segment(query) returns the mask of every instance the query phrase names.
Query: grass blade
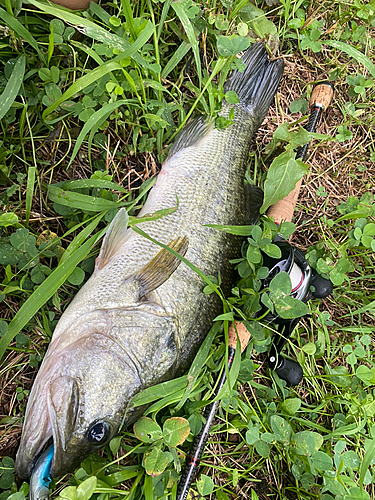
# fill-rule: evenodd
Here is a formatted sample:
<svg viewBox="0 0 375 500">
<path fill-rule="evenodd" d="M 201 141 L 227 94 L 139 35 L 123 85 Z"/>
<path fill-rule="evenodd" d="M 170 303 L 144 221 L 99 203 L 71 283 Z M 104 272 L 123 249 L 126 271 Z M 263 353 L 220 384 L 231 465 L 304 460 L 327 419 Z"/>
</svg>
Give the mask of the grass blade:
<svg viewBox="0 0 375 500">
<path fill-rule="evenodd" d="M 85 35 L 119 50 L 124 51 L 129 51 L 129 53 L 120 57 L 123 59 L 130 57 L 143 67 L 149 68 L 149 64 L 137 51 L 143 46 L 153 33 L 155 28 L 151 22 L 148 22 L 144 29 L 133 44 L 115 34 L 105 30 L 90 20 L 67 11 L 57 6 L 52 6 L 38 2 L 37 0 L 30 0 L 31 3 L 42 11 L 53 16 L 61 19 L 65 22 L 74 26 Z M 117 57 L 112 60 L 121 60 Z M 148 35 L 147 40 L 144 39 Z"/>
<path fill-rule="evenodd" d="M 175 52 L 172 57 L 162 71 L 161 76 L 161 78 L 166 78 L 169 74 L 178 64 L 187 53 L 190 49 L 191 47 L 190 43 L 186 42 L 187 41 L 182 41 L 182 42 Z"/>
<path fill-rule="evenodd" d="M 219 331 L 221 327 L 221 322 L 216 322 L 211 329 L 207 335 L 200 348 L 192 364 L 188 374 L 188 380 L 189 382 L 184 394 L 180 401 L 176 407 L 176 413 L 184 405 L 190 394 L 196 382 L 202 368 L 206 360 L 210 350 L 213 341 L 216 335 Z"/>
<path fill-rule="evenodd" d="M 164 23 L 167 17 L 167 15 L 173 0 L 166 0 L 164 3 L 163 8 L 160 19 L 159 24 L 157 31 L 157 39 L 159 40 L 162 31 L 164 27 Z"/>
<path fill-rule="evenodd" d="M 211 281 L 208 276 L 205 275 L 200 269 L 178 253 L 166 245 L 159 242 L 150 236 L 142 230 L 140 228 L 132 226 L 132 229 L 136 232 L 150 241 L 151 241 L 162 248 L 168 251 L 173 255 L 179 259 L 189 267 L 193 271 L 200 276 L 202 280 L 214 290 L 215 290 L 221 298 L 221 295 L 218 289 L 218 286 Z"/>
<path fill-rule="evenodd" d="M 185 389 L 188 383 L 187 375 L 165 382 L 158 384 L 143 390 L 134 397 L 131 402 L 131 407 L 138 407 L 172 395 Z"/>
<path fill-rule="evenodd" d="M 79 179 L 77 180 L 68 181 L 64 181 L 51 185 L 57 187 L 62 187 L 66 190 L 77 189 L 92 188 L 109 189 L 119 191 L 126 194 L 128 191 L 117 183 L 103 179 Z"/>
<path fill-rule="evenodd" d="M 38 44 L 34 38 L 26 28 L 15 18 L 3 9 L 0 6 L 0 19 L 4 22 L 15 32 L 24 40 L 28 43 L 35 49 L 39 57 L 45 65 L 47 63 L 43 54 L 39 48 Z"/>
<path fill-rule="evenodd" d="M 112 16 L 98 4 L 94 2 L 90 2 L 90 5 L 88 11 L 92 14 L 98 17 L 98 18 L 101 22 L 106 24 L 109 28 L 119 36 L 122 37 L 124 33 L 124 29 L 121 26 L 117 27 L 111 24 L 110 20 Z"/>
<path fill-rule="evenodd" d="M 371 463 L 375 456 L 375 439 L 372 439 L 367 449 L 364 457 L 361 463 L 359 471 L 360 476 L 359 479 L 359 485 L 362 489 L 365 476 L 366 473 Z"/>
<path fill-rule="evenodd" d="M 118 202 L 74 192 L 72 191 L 64 191 L 63 189 L 53 186 L 49 186 L 48 191 L 48 198 L 54 202 L 74 209 L 78 209 L 91 212 L 99 212 L 128 205 L 128 202 Z"/>
<path fill-rule="evenodd" d="M 324 44 L 342 51 L 354 59 L 359 63 L 366 67 L 370 74 L 375 78 L 375 64 L 364 54 L 353 47 L 349 45 L 344 42 L 333 40 L 328 40 L 321 42 Z"/>
<path fill-rule="evenodd" d="M 130 44 L 126 41 L 127 49 L 123 52 L 111 60 L 86 74 L 86 75 L 80 78 L 69 87 L 64 94 L 51 105 L 43 112 L 43 120 L 63 102 L 70 99 L 77 93 L 92 83 L 98 80 L 112 71 L 118 70 L 122 70 L 123 68 L 119 61 L 133 56 L 138 49 L 139 49 L 145 44 L 152 34 L 154 30 L 154 27 L 149 21 L 134 44 Z M 114 36 L 120 40 L 125 41 L 115 35 Z M 148 62 L 144 64 L 148 67 Z M 110 43 L 107 39 L 106 44 Z M 105 30 L 101 30 L 108 34 Z"/>
<path fill-rule="evenodd" d="M 368 313 L 373 314 L 375 311 L 375 300 L 373 301 L 372 301 L 368 304 L 356 310 L 342 316 L 342 318 L 345 318 L 353 315 L 356 314 Z"/>
<path fill-rule="evenodd" d="M 28 169 L 27 185 L 26 192 L 26 212 L 25 216 L 26 220 L 26 225 L 28 225 L 30 216 L 31 208 L 33 197 L 35 180 L 36 168 L 35 166 L 30 166 Z"/>
<path fill-rule="evenodd" d="M 9 324 L 7 331 L 0 340 L 0 360 L 1 360 L 7 348 L 15 337 L 26 325 L 30 320 L 39 310 L 54 294 L 64 283 L 68 277 L 80 262 L 87 256 L 91 249 L 103 234 L 104 229 L 88 240 L 82 245 L 49 275 L 32 295 L 26 301 L 19 310 Z"/>
<path fill-rule="evenodd" d="M 18 94 L 20 88 L 23 81 L 25 70 L 26 59 L 25 55 L 21 55 L 17 60 L 14 66 L 12 73 L 4 90 L 0 96 L 0 119 L 2 119 L 11 107 Z"/>
<path fill-rule="evenodd" d="M 74 238 L 70 243 L 66 249 L 60 260 L 59 265 L 60 265 L 68 259 L 84 242 L 95 229 L 101 220 L 104 216 L 104 213 L 97 216 L 79 233 Z"/>
<path fill-rule="evenodd" d="M 87 134 L 90 132 L 92 137 L 95 134 L 99 127 L 108 117 L 114 110 L 127 103 L 125 100 L 121 100 L 111 103 L 107 104 L 95 112 L 85 123 L 83 127 L 80 132 L 75 144 L 72 155 L 69 162 L 68 167 L 69 167 L 77 154 Z M 89 155 L 91 151 L 91 142 L 89 145 Z"/>
<path fill-rule="evenodd" d="M 172 6 L 180 20 L 185 30 L 187 36 L 191 45 L 193 52 L 199 80 L 199 85 L 201 86 L 202 77 L 201 66 L 201 62 L 200 58 L 198 41 L 197 40 L 194 29 L 181 3 L 177 2 L 173 2 Z"/>
<path fill-rule="evenodd" d="M 70 99 L 76 94 L 80 92 L 80 91 L 101 78 L 112 71 L 123 69 L 120 63 L 116 61 L 112 60 L 93 70 L 90 70 L 88 74 L 80 78 L 69 87 L 59 99 L 58 99 L 44 111 L 42 117 L 44 119 L 58 107 L 61 103 Z"/>
<path fill-rule="evenodd" d="M 137 38 L 134 21 L 133 12 L 131 8 L 129 0 L 121 0 L 121 4 L 125 15 L 126 21 L 126 23 L 129 29 L 129 30 L 134 42 Z"/>
</svg>

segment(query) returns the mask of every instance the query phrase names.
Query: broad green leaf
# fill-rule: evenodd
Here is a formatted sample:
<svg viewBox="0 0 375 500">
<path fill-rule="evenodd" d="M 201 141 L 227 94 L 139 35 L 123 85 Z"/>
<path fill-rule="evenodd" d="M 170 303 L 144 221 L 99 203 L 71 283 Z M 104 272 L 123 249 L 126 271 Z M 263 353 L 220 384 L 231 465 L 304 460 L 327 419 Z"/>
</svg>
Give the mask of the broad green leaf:
<svg viewBox="0 0 375 500">
<path fill-rule="evenodd" d="M 342 454 L 342 458 L 346 467 L 352 470 L 357 470 L 359 467 L 361 462 L 359 457 L 355 451 L 353 450 L 347 450 Z"/>
<path fill-rule="evenodd" d="M 215 486 L 213 481 L 212 478 L 204 474 L 201 474 L 200 478 L 197 482 L 197 488 L 200 494 L 200 495 L 204 496 L 209 495 L 213 492 Z"/>
<path fill-rule="evenodd" d="M 277 274 L 276 275 L 271 281 L 270 285 L 269 286 L 270 292 L 271 292 L 276 295 L 280 292 L 282 292 L 283 296 L 287 296 L 291 294 L 292 288 L 291 280 L 289 274 L 284 271 Z"/>
<path fill-rule="evenodd" d="M 259 429 L 256 427 L 252 427 L 246 432 L 245 439 L 247 444 L 250 445 L 254 445 L 259 439 Z"/>
<path fill-rule="evenodd" d="M 169 460 L 165 453 L 158 448 L 153 448 L 150 452 L 145 454 L 144 462 L 144 466 L 147 474 L 155 477 L 160 475 L 164 471 L 168 464 Z"/>
<path fill-rule="evenodd" d="M 292 446 L 294 446 L 297 455 L 308 455 L 312 455 L 319 450 L 323 443 L 323 437 L 319 434 L 315 432 L 306 430 L 298 432 L 292 436 L 291 441 Z"/>
<path fill-rule="evenodd" d="M 23 81 L 25 70 L 26 58 L 24 54 L 23 54 L 18 57 L 13 69 L 12 73 L 8 81 L 4 90 L 0 95 L 0 119 L 2 119 L 11 107 L 19 92 L 21 85 Z"/>
<path fill-rule="evenodd" d="M 90 499 L 96 488 L 97 484 L 97 478 L 96 476 L 92 476 L 87 479 L 80 484 L 77 488 L 77 497 L 76 495 L 77 500 L 86 500 Z"/>
<path fill-rule="evenodd" d="M 292 416 L 296 414 L 300 408 L 302 403 L 301 399 L 297 398 L 287 398 L 287 399 L 280 403 L 279 406 L 280 410 Z"/>
<path fill-rule="evenodd" d="M 305 303 L 300 300 L 295 299 L 289 296 L 285 296 L 287 297 L 280 298 L 275 301 L 275 308 L 280 317 L 284 319 L 291 319 L 301 317 L 309 314 L 309 310 Z"/>
<path fill-rule="evenodd" d="M 234 319 L 234 314 L 233 312 L 229 312 L 220 315 L 215 318 L 214 321 L 233 321 Z"/>
<path fill-rule="evenodd" d="M 254 379 L 253 378 L 253 374 L 255 370 L 254 362 L 250 359 L 243 359 L 241 362 L 240 371 L 238 375 L 238 377 L 241 381 L 242 382 L 249 382 Z"/>
<path fill-rule="evenodd" d="M 303 345 L 302 349 L 303 351 L 304 352 L 309 355 L 314 355 L 316 351 L 316 347 L 315 343 L 311 342 L 306 343 L 308 344 Z"/>
<path fill-rule="evenodd" d="M 260 440 L 255 443 L 255 449 L 256 451 L 261 457 L 266 458 L 270 455 L 270 446 L 266 443 Z"/>
<path fill-rule="evenodd" d="M 152 443 L 162 438 L 163 436 L 162 430 L 160 426 L 155 421 L 148 417 L 142 417 L 134 424 L 133 429 L 134 433 L 139 440 L 146 443 Z"/>
<path fill-rule="evenodd" d="M 295 153 L 284 152 L 274 160 L 269 168 L 264 186 L 264 202 L 261 208 L 261 212 L 265 212 L 269 207 L 289 194 L 294 188 L 296 184 L 303 176 L 307 171 L 308 167 L 303 162 L 295 159 Z"/>
<path fill-rule="evenodd" d="M 322 471 L 327 471 L 332 469 L 333 467 L 333 463 L 332 459 L 329 455 L 325 453 L 320 451 L 316 451 L 312 456 L 311 458 L 315 467 L 319 470 Z"/>
<path fill-rule="evenodd" d="M 260 341 L 263 340 L 265 335 L 263 326 L 258 322 L 256 321 L 246 321 L 246 320 L 242 322 L 246 328 L 251 334 L 255 339 Z"/>
<path fill-rule="evenodd" d="M 81 268 L 77 267 L 72 271 L 72 272 L 67 279 L 68 282 L 73 285 L 79 285 L 83 282 L 85 277 L 85 273 Z"/>
<path fill-rule="evenodd" d="M 270 418 L 270 423 L 275 437 L 277 441 L 284 443 L 289 443 L 291 437 L 292 429 L 289 423 L 283 418 L 277 415 L 272 415 Z"/>
<path fill-rule="evenodd" d="M 353 486 L 349 488 L 349 492 L 344 495 L 343 500 L 370 500 L 371 498 L 368 492 L 361 487 Z"/>
<path fill-rule="evenodd" d="M 5 227 L 12 226 L 17 224 L 19 219 L 18 218 L 16 214 L 12 212 L 8 212 L 10 213 L 2 213 L 0 216 L 0 227 Z"/>
<path fill-rule="evenodd" d="M 244 51 L 248 48 L 250 44 L 250 40 L 246 37 L 242 37 L 238 36 L 229 37 L 221 35 L 217 36 L 217 47 L 218 51 L 221 56 L 226 57 L 234 56 L 240 52 Z"/>
<path fill-rule="evenodd" d="M 360 365 L 356 370 L 356 376 L 361 380 L 367 385 L 374 385 L 375 383 L 375 373 L 371 369 L 364 365 Z"/>
<path fill-rule="evenodd" d="M 277 29 L 275 25 L 270 21 L 266 17 L 263 10 L 260 9 L 253 4 L 248 1 L 245 6 L 240 10 L 239 15 L 242 20 L 249 24 L 250 28 L 254 30 L 257 35 L 261 37 L 267 38 L 267 35 L 277 34 Z"/>
<path fill-rule="evenodd" d="M 166 420 L 163 426 L 163 437 L 166 444 L 171 447 L 175 447 L 181 445 L 185 441 L 188 436 L 190 431 L 190 427 L 189 423 L 185 418 L 179 417 L 173 417 Z"/>
</svg>

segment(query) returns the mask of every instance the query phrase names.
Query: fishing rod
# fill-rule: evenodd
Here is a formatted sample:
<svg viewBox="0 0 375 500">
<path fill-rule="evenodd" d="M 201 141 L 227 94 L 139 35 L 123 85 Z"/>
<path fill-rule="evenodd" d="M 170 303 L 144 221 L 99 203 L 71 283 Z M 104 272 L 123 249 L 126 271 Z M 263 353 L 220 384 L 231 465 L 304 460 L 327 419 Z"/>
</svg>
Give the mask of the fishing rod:
<svg viewBox="0 0 375 500">
<path fill-rule="evenodd" d="M 291 296 L 306 303 L 313 296 L 317 298 L 327 297 L 332 291 L 332 283 L 321 276 L 310 268 L 302 251 L 278 236 L 274 242 L 281 249 L 281 259 L 272 259 L 263 253 L 263 265 L 269 268 L 269 276 L 263 282 L 262 287 L 266 288 L 273 277 L 278 273 L 284 271 L 289 274 L 292 284 L 292 291 Z M 270 367 L 290 386 L 296 385 L 302 380 L 303 372 L 302 368 L 296 361 L 285 358 L 281 355 L 281 351 L 300 319 L 284 320 L 276 314 L 271 314 L 264 309 L 257 314 L 266 316 L 261 320 L 277 326 L 277 333 L 271 348 L 268 361 Z M 191 485 L 195 477 L 220 400 L 216 400 L 205 408 L 203 415 L 206 421 L 200 433 L 195 437 L 192 448 L 181 476 L 177 489 L 176 500 L 186 500 Z M 331 102 L 333 95 L 333 85 L 327 80 L 316 85 L 313 90 L 310 101 L 310 107 L 311 111 L 306 130 L 311 133 L 315 132 L 317 125 L 322 114 Z M 302 178 L 289 194 L 270 208 L 267 213 L 268 217 L 272 217 L 278 226 L 281 222 L 291 222 L 302 183 Z M 241 353 L 245 349 L 250 339 L 250 334 L 242 322 L 236 322 L 229 327 L 228 336 L 228 371 L 232 365 L 238 339 L 241 346 Z M 296 158 L 305 161 L 310 142 L 297 149 Z M 224 371 L 217 385 L 214 399 L 218 396 L 226 380 L 226 371 Z M 309 291 L 312 285 L 314 292 Z"/>
</svg>

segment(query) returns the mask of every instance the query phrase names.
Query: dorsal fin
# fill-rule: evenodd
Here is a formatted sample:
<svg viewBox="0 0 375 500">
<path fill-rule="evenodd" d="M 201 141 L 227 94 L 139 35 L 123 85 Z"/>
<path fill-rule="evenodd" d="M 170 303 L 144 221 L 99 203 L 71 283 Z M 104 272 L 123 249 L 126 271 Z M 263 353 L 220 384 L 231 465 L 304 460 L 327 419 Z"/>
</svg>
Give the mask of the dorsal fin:
<svg viewBox="0 0 375 500">
<path fill-rule="evenodd" d="M 209 120 L 206 116 L 199 116 L 191 121 L 186 125 L 183 128 L 178 134 L 169 151 L 168 158 L 169 159 L 177 152 L 186 148 L 193 146 L 199 142 L 214 126 L 214 122 Z"/>
<path fill-rule="evenodd" d="M 121 208 L 112 221 L 107 231 L 103 241 L 99 256 L 96 260 L 96 270 L 100 270 L 106 265 L 113 255 L 115 255 L 124 242 L 129 218 L 125 208 Z"/>
<path fill-rule="evenodd" d="M 131 278 L 139 282 L 140 286 L 139 295 L 139 300 L 143 297 L 160 286 L 170 277 L 180 264 L 181 260 L 170 252 L 167 250 L 163 249 Z M 188 247 L 188 239 L 185 235 L 184 237 L 179 237 L 171 241 L 168 245 L 168 247 L 177 252 L 182 256 L 186 254 Z"/>
</svg>

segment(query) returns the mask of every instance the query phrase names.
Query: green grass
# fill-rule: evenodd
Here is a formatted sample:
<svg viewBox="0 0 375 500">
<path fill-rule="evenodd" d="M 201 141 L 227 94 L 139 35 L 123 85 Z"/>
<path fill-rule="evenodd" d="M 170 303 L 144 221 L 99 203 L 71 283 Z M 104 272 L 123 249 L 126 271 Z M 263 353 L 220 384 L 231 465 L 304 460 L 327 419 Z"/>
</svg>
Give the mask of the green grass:
<svg viewBox="0 0 375 500">
<path fill-rule="evenodd" d="M 305 376 L 301 385 L 289 390 L 264 364 L 274 331 L 252 320 L 262 294 L 258 280 L 266 272 L 258 260 L 259 247 L 271 253 L 275 226 L 263 217 L 258 226 L 239 230 L 253 243 L 237 259 L 240 279 L 224 302 L 225 321 L 216 321 L 187 375 L 137 395 L 134 405 L 150 404 L 142 423 L 153 427 L 155 439 L 144 443 L 139 429 L 126 429 L 99 454 L 86 459 L 72 477 L 56 480 L 53 495 L 68 499 L 142 499 L 173 498 L 184 458 L 202 425 L 201 408 L 213 398 L 215 381 L 224 368 L 225 338 L 230 318 L 247 320 L 252 339 L 241 360 L 237 355 L 231 383 L 221 394 L 220 407 L 202 463 L 202 473 L 192 487 L 201 496 L 225 500 L 239 497 L 312 500 L 362 500 L 374 498 L 375 428 L 374 385 L 375 248 L 374 161 L 375 86 L 374 79 L 375 1 L 320 2 L 285 0 L 272 6 L 258 1 L 256 7 L 246 1 L 141 1 L 91 5 L 87 12 L 68 12 L 60 7 L 34 0 L 25 5 L 13 0 L 0 0 L 0 193 L 2 209 L 0 216 L 0 309 L 0 457 L 0 499 L 23 500 L 29 487 L 14 475 L 14 461 L 29 390 L 61 312 L 92 271 L 99 239 L 119 207 L 127 207 L 132 225 L 175 134 L 195 112 L 217 116 L 223 97 L 223 84 L 230 70 L 238 66 L 236 54 L 261 37 L 274 53 L 286 57 L 286 74 L 266 124 L 261 127 L 256 146 L 250 154 L 248 179 L 266 188 L 266 204 L 275 201 L 266 181 L 292 163 L 292 150 L 301 139 L 300 125 L 306 123 L 307 105 L 314 82 L 329 78 L 336 86 L 335 96 L 310 150 L 309 169 L 297 208 L 292 242 L 305 250 L 310 265 L 331 278 L 335 286 L 331 298 L 308 302 L 309 315 L 299 323 L 285 352 L 302 364 Z M 277 283 L 270 289 L 277 309 Z M 155 463 L 165 470 L 153 478 Z M 217 286 L 207 278 L 207 294 Z M 285 235 L 292 233 L 292 226 L 284 226 Z M 186 419 L 191 429 L 185 440 Z"/>
</svg>

